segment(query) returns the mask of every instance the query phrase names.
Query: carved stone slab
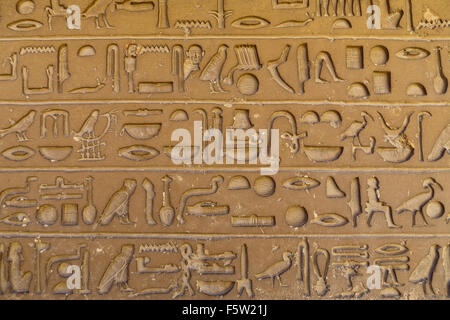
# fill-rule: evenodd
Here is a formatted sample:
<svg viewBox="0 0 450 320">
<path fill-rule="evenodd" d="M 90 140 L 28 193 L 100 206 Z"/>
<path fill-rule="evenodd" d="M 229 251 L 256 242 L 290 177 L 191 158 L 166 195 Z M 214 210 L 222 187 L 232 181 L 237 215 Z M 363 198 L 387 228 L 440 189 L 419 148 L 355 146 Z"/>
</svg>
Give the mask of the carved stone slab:
<svg viewBox="0 0 450 320">
<path fill-rule="evenodd" d="M 11 0 L 0 2 L 0 299 L 155 299 L 448 299 L 450 295 L 450 199 L 450 105 L 448 98 L 450 11 L 446 1 L 398 0 Z"/>
</svg>

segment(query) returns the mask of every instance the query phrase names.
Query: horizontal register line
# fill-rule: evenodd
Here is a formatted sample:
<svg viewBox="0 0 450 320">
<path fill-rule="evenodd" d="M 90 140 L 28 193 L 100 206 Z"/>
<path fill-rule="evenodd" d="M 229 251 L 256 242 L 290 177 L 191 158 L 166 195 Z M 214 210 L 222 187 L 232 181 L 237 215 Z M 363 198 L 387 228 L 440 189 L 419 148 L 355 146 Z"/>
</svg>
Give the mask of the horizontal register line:
<svg viewBox="0 0 450 320">
<path fill-rule="evenodd" d="M 428 234 L 356 234 L 267 234 L 231 234 L 181 233 L 122 233 L 100 232 L 55 233 L 49 232 L 15 232 L 5 231 L 0 233 L 0 238 L 49 238 L 94 239 L 166 239 L 193 240 L 215 240 L 238 239 L 300 239 L 304 238 L 345 239 L 352 239 L 359 238 L 363 239 L 376 238 L 397 238 L 442 239 L 450 238 L 450 233 Z"/>
<path fill-rule="evenodd" d="M 0 173 L 6 173 L 10 172 L 14 173 L 25 172 L 165 172 L 208 173 L 216 172 L 221 173 L 245 172 L 250 173 L 254 172 L 259 173 L 262 168 L 269 168 L 260 166 L 246 167 L 233 167 L 229 166 L 213 167 L 194 167 L 190 168 L 174 166 L 157 166 L 135 167 L 113 166 L 90 167 L 70 166 L 58 167 L 54 166 L 50 167 L 0 167 Z M 374 167 L 326 167 L 304 166 L 299 167 L 293 166 L 279 167 L 278 172 L 304 172 L 329 173 L 333 172 L 348 173 L 390 173 L 401 174 L 450 173 L 450 167 L 438 168 L 414 168 Z"/>
<path fill-rule="evenodd" d="M 129 100 L 103 99 L 93 99 L 89 100 L 41 100 L 32 101 L 10 100 L 0 100 L 0 105 L 17 106 L 37 106 L 64 105 L 109 104 L 187 104 L 201 104 L 246 105 L 275 105 L 282 104 L 305 105 L 317 106 L 324 105 L 343 106 L 388 107 L 445 107 L 450 106 L 450 102 L 446 101 L 432 102 L 409 102 L 367 101 L 352 101 L 308 100 L 227 100 L 214 99 L 200 100 L 186 99 L 168 100 L 134 99 Z"/>
<path fill-rule="evenodd" d="M 205 40 L 220 39 L 252 40 L 256 39 L 263 40 L 296 39 L 300 40 L 304 39 L 309 40 L 319 39 L 332 41 L 337 40 L 384 40 L 407 41 L 416 41 L 425 42 L 450 40 L 450 35 L 439 36 L 413 35 L 402 35 L 398 36 L 386 35 L 337 35 L 322 34 L 286 35 L 192 35 L 188 36 L 180 35 L 164 35 L 159 34 L 155 35 L 120 35 L 114 36 L 102 35 L 90 36 L 86 35 L 70 36 L 38 36 L 16 37 L 1 37 L 0 41 L 10 42 L 13 41 L 54 41 L 77 40 L 178 40 L 182 41 L 191 40 Z"/>
</svg>

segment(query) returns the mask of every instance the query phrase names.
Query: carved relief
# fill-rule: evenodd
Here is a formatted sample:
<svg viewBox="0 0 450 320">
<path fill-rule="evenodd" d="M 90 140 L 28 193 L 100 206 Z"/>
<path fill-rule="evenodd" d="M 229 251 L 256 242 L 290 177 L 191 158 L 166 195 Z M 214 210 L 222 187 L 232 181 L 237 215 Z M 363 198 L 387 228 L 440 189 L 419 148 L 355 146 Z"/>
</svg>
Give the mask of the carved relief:
<svg viewBox="0 0 450 320">
<path fill-rule="evenodd" d="M 222 299 L 449 299 L 450 293 L 448 210 L 450 131 L 448 112 L 448 15 L 443 1 L 281 0 L 248 1 L 234 0 L 85 0 L 72 3 L 60 0 L 19 0 L 1 2 L 0 115 L 0 293 L 6 299 Z M 244 144 L 227 141 L 228 130 L 244 134 Z M 174 162 L 174 154 L 186 156 L 186 161 Z"/>
</svg>

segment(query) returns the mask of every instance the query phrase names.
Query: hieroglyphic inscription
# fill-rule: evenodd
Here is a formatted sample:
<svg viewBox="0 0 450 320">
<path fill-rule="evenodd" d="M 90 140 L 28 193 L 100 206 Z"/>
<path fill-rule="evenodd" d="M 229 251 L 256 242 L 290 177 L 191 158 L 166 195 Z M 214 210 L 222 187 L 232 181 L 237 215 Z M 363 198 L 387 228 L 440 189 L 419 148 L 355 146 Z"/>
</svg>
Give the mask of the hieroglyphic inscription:
<svg viewBox="0 0 450 320">
<path fill-rule="evenodd" d="M 450 199 L 450 116 L 448 98 L 450 10 L 444 1 L 411 0 L 207 0 L 13 0 L 0 3 L 2 18 L 0 22 L 0 184 L 0 299 L 62 299 L 66 298 L 175 299 L 448 299 L 450 295 Z"/>
</svg>

